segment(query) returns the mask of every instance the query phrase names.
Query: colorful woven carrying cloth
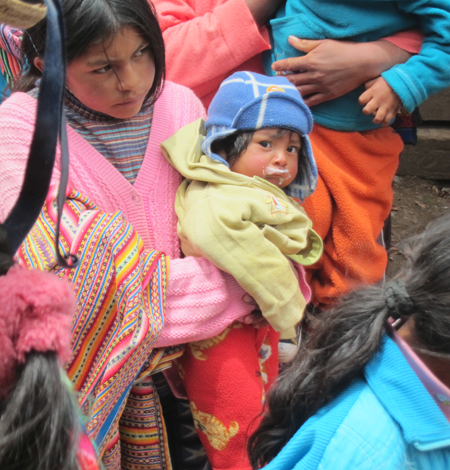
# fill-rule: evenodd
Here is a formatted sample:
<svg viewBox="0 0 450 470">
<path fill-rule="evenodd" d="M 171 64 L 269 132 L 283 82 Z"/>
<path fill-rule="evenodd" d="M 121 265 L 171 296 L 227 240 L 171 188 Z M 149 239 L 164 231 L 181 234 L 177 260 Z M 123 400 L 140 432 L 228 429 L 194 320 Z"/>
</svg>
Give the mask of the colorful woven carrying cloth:
<svg viewBox="0 0 450 470">
<path fill-rule="evenodd" d="M 107 470 L 136 469 L 171 469 L 167 440 L 159 403 L 155 395 L 150 374 L 161 371 L 170 366 L 173 359 L 181 354 L 182 348 L 152 349 L 164 324 L 165 292 L 168 276 L 168 260 L 162 252 L 144 250 L 142 241 L 120 212 L 110 214 L 99 211 L 93 203 L 76 191 L 68 189 L 61 225 L 60 251 L 65 255 L 76 254 L 81 261 L 75 270 L 64 270 L 57 265 L 52 241 L 55 234 L 57 188 L 53 185 L 36 224 L 17 253 L 20 262 L 27 267 L 50 271 L 61 277 L 66 277 L 73 283 L 78 299 L 77 310 L 73 321 L 72 356 L 66 365 L 67 375 L 73 384 L 89 435 L 97 448 Z"/>
<path fill-rule="evenodd" d="M 0 24 L 0 69 L 8 82 L 20 75 L 24 64 L 21 52 L 22 31 L 18 29 L 4 24 Z"/>
<path fill-rule="evenodd" d="M 22 73 L 23 62 L 20 47 L 21 49 L 22 31 L 18 29 L 4 24 L 0 24 L 0 103 L 11 93 L 7 86 L 11 81 Z"/>
</svg>

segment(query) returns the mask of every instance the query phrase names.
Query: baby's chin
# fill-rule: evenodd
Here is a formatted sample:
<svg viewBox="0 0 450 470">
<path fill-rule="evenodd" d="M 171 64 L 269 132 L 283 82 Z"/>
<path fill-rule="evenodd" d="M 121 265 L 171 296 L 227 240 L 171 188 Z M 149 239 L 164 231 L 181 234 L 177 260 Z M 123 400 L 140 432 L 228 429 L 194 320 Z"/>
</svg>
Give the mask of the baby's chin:
<svg viewBox="0 0 450 470">
<path fill-rule="evenodd" d="M 287 180 L 286 178 L 282 176 L 272 175 L 268 175 L 264 176 L 265 180 L 278 187 L 281 189 L 283 189 L 288 186 L 291 182 L 291 179 Z"/>
</svg>

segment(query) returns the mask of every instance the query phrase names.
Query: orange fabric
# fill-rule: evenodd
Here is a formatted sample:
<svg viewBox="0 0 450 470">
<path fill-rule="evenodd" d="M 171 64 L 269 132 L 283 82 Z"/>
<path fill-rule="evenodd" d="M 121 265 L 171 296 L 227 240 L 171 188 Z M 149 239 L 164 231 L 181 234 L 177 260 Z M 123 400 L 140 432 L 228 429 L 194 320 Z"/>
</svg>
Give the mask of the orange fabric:
<svg viewBox="0 0 450 470">
<path fill-rule="evenodd" d="M 387 264 L 387 252 L 376 241 L 391 210 L 393 195 L 392 183 L 398 165 L 399 155 L 403 148 L 402 140 L 390 127 L 364 132 L 339 132 L 316 124 L 310 136 L 319 174 L 317 189 L 302 205 L 313 222 L 313 227 L 324 240 L 324 253 L 321 260 L 312 267 L 307 268 L 307 279 L 312 289 L 312 302 L 322 308 L 334 303 L 339 297 L 359 284 L 372 284 L 382 280 Z"/>
<path fill-rule="evenodd" d="M 247 454 L 247 438 L 256 429 L 263 406 L 266 392 L 278 375 L 278 346 L 279 334 L 269 327 L 259 329 L 239 323 L 234 323 L 219 335 L 211 339 L 188 344 L 185 353 L 178 361 L 179 372 L 183 379 L 193 415 L 194 423 L 213 470 L 221 469 L 246 470 L 251 469 Z"/>
</svg>

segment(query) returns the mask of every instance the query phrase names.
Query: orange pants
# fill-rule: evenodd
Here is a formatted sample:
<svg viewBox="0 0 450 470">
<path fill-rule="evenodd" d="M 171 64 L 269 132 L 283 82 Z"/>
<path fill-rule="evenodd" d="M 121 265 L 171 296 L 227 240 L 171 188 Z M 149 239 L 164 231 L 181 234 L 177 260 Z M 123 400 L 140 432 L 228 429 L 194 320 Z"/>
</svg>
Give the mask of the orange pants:
<svg viewBox="0 0 450 470">
<path fill-rule="evenodd" d="M 322 259 L 312 267 L 307 268 L 307 279 L 312 289 L 312 302 L 322 308 L 334 303 L 342 294 L 346 293 L 359 284 L 372 284 L 382 280 L 387 264 L 387 254 L 384 248 L 377 243 L 377 239 L 390 212 L 393 199 L 392 183 L 398 166 L 399 156 L 403 148 L 401 138 L 390 127 L 364 132 L 344 132 L 332 130 L 316 124 L 310 137 L 319 173 L 318 184 L 315 193 L 304 201 L 303 207 L 313 222 L 313 227 L 324 240 L 324 253 Z"/>
<path fill-rule="evenodd" d="M 236 322 L 219 335 L 211 339 L 188 344 L 185 353 L 178 361 L 179 372 L 184 382 L 193 415 L 194 423 L 209 460 L 213 469 L 251 469 L 247 454 L 247 440 L 258 424 L 260 415 L 263 410 L 266 391 L 278 375 L 278 346 L 279 334 L 269 327 L 259 329 Z"/>
</svg>

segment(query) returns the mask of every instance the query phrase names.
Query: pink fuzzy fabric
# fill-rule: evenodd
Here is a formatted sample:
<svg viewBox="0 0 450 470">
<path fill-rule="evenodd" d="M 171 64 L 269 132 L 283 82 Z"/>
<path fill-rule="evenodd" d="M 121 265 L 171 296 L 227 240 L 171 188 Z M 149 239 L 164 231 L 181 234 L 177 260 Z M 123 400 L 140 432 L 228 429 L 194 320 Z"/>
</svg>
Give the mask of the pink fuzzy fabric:
<svg viewBox="0 0 450 470">
<path fill-rule="evenodd" d="M 62 364 L 70 355 L 71 324 L 76 304 L 75 295 L 70 284 L 49 273 L 33 270 L 28 270 L 14 265 L 6 275 L 0 277 L 0 398 L 5 398 L 14 382 L 17 364 L 25 362 L 26 353 L 32 350 L 41 352 L 50 351 L 56 352 Z"/>
</svg>

